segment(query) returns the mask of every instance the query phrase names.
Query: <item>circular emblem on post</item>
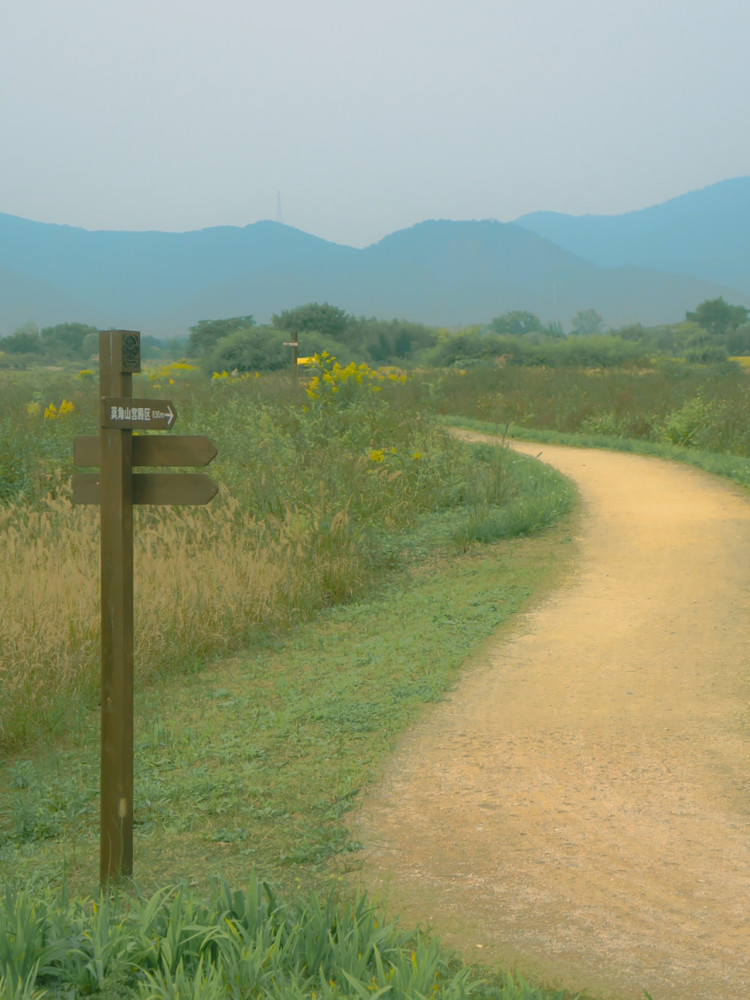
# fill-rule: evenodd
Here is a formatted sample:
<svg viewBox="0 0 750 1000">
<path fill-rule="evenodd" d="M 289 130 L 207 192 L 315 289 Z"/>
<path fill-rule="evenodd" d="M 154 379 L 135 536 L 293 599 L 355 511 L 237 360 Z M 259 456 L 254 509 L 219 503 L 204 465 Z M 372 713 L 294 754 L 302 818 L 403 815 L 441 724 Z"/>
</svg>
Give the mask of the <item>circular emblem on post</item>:
<svg viewBox="0 0 750 1000">
<path fill-rule="evenodd" d="M 137 334 L 133 333 L 126 333 L 122 339 L 122 369 L 126 372 L 135 372 L 140 371 L 140 340 Z"/>
</svg>

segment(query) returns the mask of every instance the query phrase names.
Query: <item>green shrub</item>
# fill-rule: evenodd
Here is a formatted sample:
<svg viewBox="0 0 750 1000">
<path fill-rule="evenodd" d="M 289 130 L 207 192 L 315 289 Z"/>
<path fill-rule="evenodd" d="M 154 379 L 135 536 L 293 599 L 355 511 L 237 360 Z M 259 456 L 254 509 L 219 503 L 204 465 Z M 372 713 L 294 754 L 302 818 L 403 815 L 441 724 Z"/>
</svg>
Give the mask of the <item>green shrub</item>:
<svg viewBox="0 0 750 1000">
<path fill-rule="evenodd" d="M 208 355 L 207 368 L 209 372 L 235 372 L 243 373 L 259 371 L 274 371 L 290 365 L 291 356 L 289 347 L 284 346 L 284 334 L 266 327 L 252 327 L 238 330 L 217 341 Z"/>
</svg>

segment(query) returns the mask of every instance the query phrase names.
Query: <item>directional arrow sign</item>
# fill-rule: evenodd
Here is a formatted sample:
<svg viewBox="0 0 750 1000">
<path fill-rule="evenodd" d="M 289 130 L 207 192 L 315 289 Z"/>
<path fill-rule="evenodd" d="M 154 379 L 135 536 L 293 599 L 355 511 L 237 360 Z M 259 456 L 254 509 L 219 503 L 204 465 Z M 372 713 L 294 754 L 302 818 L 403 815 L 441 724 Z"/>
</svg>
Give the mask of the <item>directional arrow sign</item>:
<svg viewBox="0 0 750 1000">
<path fill-rule="evenodd" d="M 100 427 L 108 429 L 172 429 L 177 415 L 172 401 L 147 398 L 115 397 L 102 397 Z"/>
<path fill-rule="evenodd" d="M 139 505 L 205 505 L 218 493 L 218 486 L 211 478 L 203 474 L 177 473 L 136 473 L 132 475 L 133 495 L 133 503 Z M 73 475 L 73 499 L 76 504 L 101 504 L 101 476 L 97 473 L 78 473 Z"/>
<path fill-rule="evenodd" d="M 218 453 L 217 445 L 208 437 L 201 435 L 187 435 L 183 436 L 161 435 L 159 436 L 134 436 L 132 440 L 132 465 L 144 467 L 202 467 L 208 465 Z M 101 465 L 101 439 L 99 435 L 82 435 L 74 438 L 74 462 L 76 466 L 97 467 Z"/>
</svg>

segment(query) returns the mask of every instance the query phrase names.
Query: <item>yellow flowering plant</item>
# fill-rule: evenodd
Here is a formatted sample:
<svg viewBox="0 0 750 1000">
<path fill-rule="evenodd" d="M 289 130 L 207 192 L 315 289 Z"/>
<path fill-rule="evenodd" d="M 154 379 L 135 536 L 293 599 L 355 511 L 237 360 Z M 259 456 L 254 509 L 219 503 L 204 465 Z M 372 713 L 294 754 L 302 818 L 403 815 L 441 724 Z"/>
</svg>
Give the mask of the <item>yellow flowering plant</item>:
<svg viewBox="0 0 750 1000">
<path fill-rule="evenodd" d="M 182 360 L 160 365 L 160 366 L 153 369 L 147 367 L 145 371 L 148 375 L 150 381 L 154 384 L 153 388 L 160 389 L 165 384 L 169 386 L 175 385 L 177 381 L 182 380 L 185 376 L 198 371 L 197 367 L 182 359 Z"/>
<path fill-rule="evenodd" d="M 44 412 L 44 420 L 51 420 L 60 419 L 73 412 L 75 408 L 73 403 L 63 398 L 59 408 L 55 407 L 55 403 L 50 403 L 46 408 Z M 27 405 L 27 410 L 30 414 L 32 412 Z"/>
<path fill-rule="evenodd" d="M 362 395 L 380 392 L 384 377 L 365 363 L 357 364 L 354 360 L 343 367 L 334 356 L 325 351 L 306 360 L 306 365 L 312 376 L 306 388 L 307 397 L 319 403 L 332 402 L 337 395 L 342 394 L 336 402 L 340 403 L 345 399 L 350 400 Z"/>
<path fill-rule="evenodd" d="M 212 382 L 231 382 L 235 383 L 254 378 L 260 378 L 260 372 L 245 372 L 241 373 L 236 369 L 230 372 L 226 370 L 212 372 L 211 377 Z"/>
</svg>

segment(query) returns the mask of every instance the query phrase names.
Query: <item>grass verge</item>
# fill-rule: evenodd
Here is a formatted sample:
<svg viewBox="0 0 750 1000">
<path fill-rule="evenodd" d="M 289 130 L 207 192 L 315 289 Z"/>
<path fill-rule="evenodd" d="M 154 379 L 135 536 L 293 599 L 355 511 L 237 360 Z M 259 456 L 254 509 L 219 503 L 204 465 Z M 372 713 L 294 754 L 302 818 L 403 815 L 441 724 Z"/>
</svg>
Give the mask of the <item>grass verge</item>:
<svg viewBox="0 0 750 1000">
<path fill-rule="evenodd" d="M 445 425 L 481 431 L 508 440 L 514 439 L 587 448 L 598 448 L 644 455 L 678 461 L 730 480 L 743 488 L 750 490 L 750 457 L 724 454 L 670 444 L 633 438 L 624 438 L 600 434 L 566 433 L 542 429 L 526 428 L 511 424 L 500 426 L 490 421 L 452 416 L 438 417 L 439 421 Z"/>
</svg>

